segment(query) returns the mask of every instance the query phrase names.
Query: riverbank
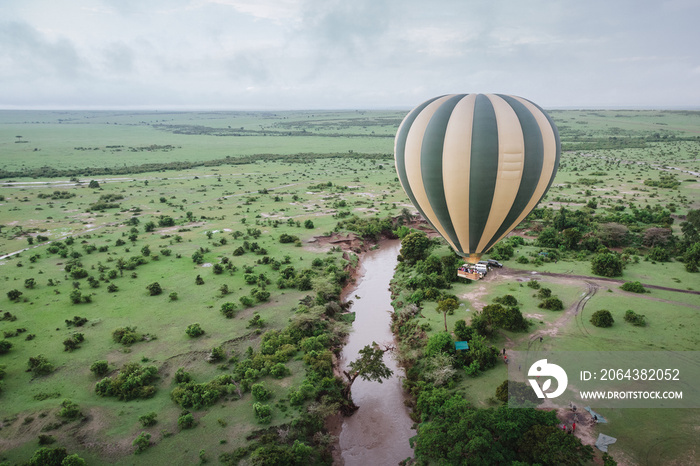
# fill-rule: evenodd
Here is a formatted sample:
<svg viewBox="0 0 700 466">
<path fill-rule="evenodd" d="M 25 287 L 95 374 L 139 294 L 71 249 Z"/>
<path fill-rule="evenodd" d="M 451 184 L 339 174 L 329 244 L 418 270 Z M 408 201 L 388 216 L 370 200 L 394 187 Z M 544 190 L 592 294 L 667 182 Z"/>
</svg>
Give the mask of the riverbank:
<svg viewBox="0 0 700 466">
<path fill-rule="evenodd" d="M 336 439 L 333 452 L 333 463 L 339 465 L 395 464 L 413 455 L 408 440 L 414 435 L 413 422 L 404 403 L 405 397 L 402 387 L 403 369 L 399 367 L 393 355 L 385 357 L 385 364 L 394 372 L 393 376 L 382 383 L 366 381 L 359 379 L 353 384 L 352 392 L 353 400 L 361 408 L 349 418 L 339 414 L 326 418 L 326 427 Z M 393 335 L 390 328 L 392 311 L 389 284 L 393 276 L 400 247 L 400 240 L 383 239 L 362 251 L 355 267 L 349 271 L 354 281 L 345 287 L 342 294 L 342 302 L 353 302 L 350 310 L 356 314 L 353 330 L 345 340 L 341 357 L 335 363 L 335 371 L 340 377 L 348 363 L 356 358 L 361 348 L 374 342 L 382 346 L 395 346 Z"/>
</svg>

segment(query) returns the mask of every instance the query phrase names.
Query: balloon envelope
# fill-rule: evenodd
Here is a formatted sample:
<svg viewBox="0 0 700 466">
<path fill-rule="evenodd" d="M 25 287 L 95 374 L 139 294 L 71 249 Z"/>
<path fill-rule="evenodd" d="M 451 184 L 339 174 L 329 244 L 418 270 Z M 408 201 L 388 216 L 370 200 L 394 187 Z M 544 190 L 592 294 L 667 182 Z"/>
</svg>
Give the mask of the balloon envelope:
<svg viewBox="0 0 700 466">
<path fill-rule="evenodd" d="M 401 184 L 413 204 L 427 220 L 459 254 L 474 261 L 517 226 L 537 204 L 547 191 L 556 173 L 560 156 L 560 143 L 557 129 L 550 117 L 537 105 L 520 97 L 497 94 L 453 94 L 430 99 L 412 110 L 401 123 L 395 139 L 395 164 Z"/>
</svg>

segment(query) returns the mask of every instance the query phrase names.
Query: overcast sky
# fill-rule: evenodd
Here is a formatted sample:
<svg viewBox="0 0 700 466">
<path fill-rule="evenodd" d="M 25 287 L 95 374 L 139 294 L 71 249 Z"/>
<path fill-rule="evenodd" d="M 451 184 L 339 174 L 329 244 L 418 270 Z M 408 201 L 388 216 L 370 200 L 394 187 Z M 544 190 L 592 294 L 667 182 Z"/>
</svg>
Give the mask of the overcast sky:
<svg viewBox="0 0 700 466">
<path fill-rule="evenodd" d="M 545 107 L 625 107 L 700 108 L 700 0 L 200 0 L 0 0 L 0 108 L 285 109 L 410 108 L 433 96 L 449 93 L 505 93 L 523 96 Z"/>
</svg>

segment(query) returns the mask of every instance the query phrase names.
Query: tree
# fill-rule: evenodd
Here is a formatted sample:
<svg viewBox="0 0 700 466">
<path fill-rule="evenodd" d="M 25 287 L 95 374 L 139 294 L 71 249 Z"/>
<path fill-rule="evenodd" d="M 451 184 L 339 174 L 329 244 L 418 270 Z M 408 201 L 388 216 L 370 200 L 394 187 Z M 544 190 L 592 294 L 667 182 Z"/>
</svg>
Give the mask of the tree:
<svg viewBox="0 0 700 466">
<path fill-rule="evenodd" d="M 613 326 L 614 320 L 611 314 L 608 310 L 599 310 L 595 312 L 591 317 L 590 321 L 594 326 L 599 327 L 608 327 Z"/>
<path fill-rule="evenodd" d="M 608 277 L 622 276 L 623 264 L 618 254 L 609 253 L 601 253 L 594 256 L 591 262 L 592 268 L 592 272 L 597 275 Z"/>
<path fill-rule="evenodd" d="M 101 377 L 105 375 L 109 372 L 109 368 L 108 361 L 104 360 L 99 360 L 92 363 L 90 367 L 90 371 L 97 376 Z"/>
<path fill-rule="evenodd" d="M 7 295 L 10 300 L 15 302 L 19 300 L 23 293 L 16 289 L 14 289 L 7 292 Z"/>
<path fill-rule="evenodd" d="M 616 223 L 606 223 L 600 225 L 598 228 L 598 238 L 606 247 L 617 247 L 627 245 L 629 234 L 629 229 L 624 225 Z"/>
<path fill-rule="evenodd" d="M 50 448 L 46 447 L 42 447 L 35 451 L 34 455 L 29 460 L 28 464 L 31 466 L 61 466 L 64 459 L 68 456 L 65 448 L 63 447 Z"/>
<path fill-rule="evenodd" d="M 389 378 L 394 372 L 385 365 L 383 358 L 385 352 L 391 350 L 390 348 L 381 349 L 374 341 L 371 346 L 367 345 L 359 351 L 359 358 L 348 364 L 348 369 L 342 372 L 346 376 L 347 382 L 341 393 L 348 403 L 348 405 L 345 409 L 345 414 L 348 415 L 360 408 L 353 403 L 351 396 L 351 389 L 352 385 L 358 376 L 367 381 L 375 381 L 382 383 L 383 379 Z"/>
<path fill-rule="evenodd" d="M 530 463 L 537 463 L 545 466 L 578 465 L 593 459 L 593 448 L 588 445 L 582 445 L 580 440 L 555 426 L 534 425 L 520 437 L 519 445 L 522 458 Z"/>
<path fill-rule="evenodd" d="M 12 347 L 13 346 L 11 342 L 10 342 L 5 339 L 1 340 L 0 341 L 0 354 L 5 354 L 9 352 L 9 351 Z"/>
<path fill-rule="evenodd" d="M 162 293 L 162 289 L 158 282 L 154 282 L 146 287 L 146 288 L 149 292 L 149 296 L 154 296 L 158 295 Z"/>
<path fill-rule="evenodd" d="M 199 323 L 196 323 L 189 325 L 186 330 L 186 333 L 189 337 L 194 338 L 198 337 L 204 334 L 205 333 L 203 329 L 201 327 Z"/>
<path fill-rule="evenodd" d="M 99 182 L 95 180 L 91 180 L 88 186 L 91 189 L 96 189 L 100 188 Z"/>
<path fill-rule="evenodd" d="M 138 454 L 146 450 L 151 444 L 150 440 L 151 434 L 143 432 L 137 436 L 132 443 L 132 446 L 136 447 L 135 454 Z"/>
<path fill-rule="evenodd" d="M 307 229 L 312 229 L 314 228 L 314 224 L 312 220 L 308 219 L 304 222 L 304 227 Z"/>
<path fill-rule="evenodd" d="M 453 315 L 455 310 L 459 309 L 459 304 L 457 300 L 453 298 L 447 298 L 440 301 L 439 300 L 437 306 L 436 311 L 443 314 L 444 320 L 445 332 L 448 332 L 448 329 L 446 319 L 447 315 Z"/>
<path fill-rule="evenodd" d="M 414 264 L 418 261 L 426 258 L 428 254 L 430 243 L 430 239 L 422 232 L 412 232 L 404 237 L 401 243 L 401 247 L 400 254 L 403 260 L 410 264 Z"/>
</svg>

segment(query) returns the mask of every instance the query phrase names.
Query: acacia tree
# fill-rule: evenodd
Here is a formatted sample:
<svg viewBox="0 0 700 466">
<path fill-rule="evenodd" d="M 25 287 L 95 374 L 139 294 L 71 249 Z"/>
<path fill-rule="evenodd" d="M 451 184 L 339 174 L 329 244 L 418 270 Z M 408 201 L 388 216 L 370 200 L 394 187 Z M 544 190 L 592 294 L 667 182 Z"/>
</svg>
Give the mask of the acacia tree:
<svg viewBox="0 0 700 466">
<path fill-rule="evenodd" d="M 350 415 L 359 408 L 353 401 L 351 395 L 351 387 L 358 376 L 367 381 L 375 381 L 382 383 L 383 379 L 389 378 L 394 372 L 384 364 L 383 357 L 384 353 L 393 349 L 388 347 L 381 349 L 374 341 L 371 346 L 367 345 L 359 351 L 359 358 L 348 364 L 348 370 L 342 371 L 347 379 L 347 384 L 343 389 L 342 394 L 349 404 L 344 409 L 344 415 Z"/>
<path fill-rule="evenodd" d="M 459 304 L 457 300 L 453 298 L 447 298 L 438 302 L 437 306 L 436 311 L 443 314 L 444 320 L 445 332 L 448 332 L 448 329 L 446 319 L 447 315 L 453 315 L 455 310 L 458 310 Z"/>
</svg>

